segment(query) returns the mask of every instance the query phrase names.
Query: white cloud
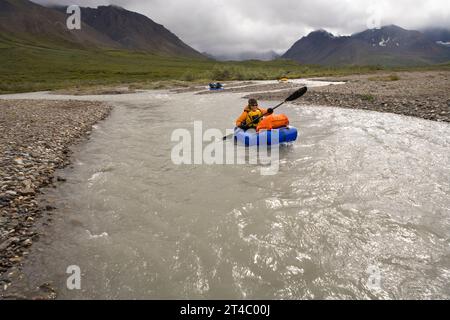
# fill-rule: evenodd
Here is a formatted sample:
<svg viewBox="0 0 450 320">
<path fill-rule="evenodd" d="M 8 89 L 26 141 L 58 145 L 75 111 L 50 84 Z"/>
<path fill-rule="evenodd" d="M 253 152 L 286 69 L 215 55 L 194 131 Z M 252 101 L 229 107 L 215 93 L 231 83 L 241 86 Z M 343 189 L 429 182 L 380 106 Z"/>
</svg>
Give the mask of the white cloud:
<svg viewBox="0 0 450 320">
<path fill-rule="evenodd" d="M 450 2 L 446 0 L 381 0 L 377 1 L 369 0 L 316 0 L 312 1 L 302 0 L 142 0 L 100 0 L 96 1 L 82 0 L 34 0 L 34 2 L 49 4 L 76 4 L 93 7 L 106 4 L 116 4 L 130 10 L 142 13 L 171 30 L 187 43 L 197 49 L 215 54 L 248 51 L 268 51 L 273 50 L 281 52 L 289 48 L 296 40 L 313 30 L 322 28 L 336 34 L 349 34 L 366 29 L 374 12 L 378 12 L 381 25 L 395 24 L 408 29 L 419 29 L 430 26 L 450 27 Z"/>
</svg>

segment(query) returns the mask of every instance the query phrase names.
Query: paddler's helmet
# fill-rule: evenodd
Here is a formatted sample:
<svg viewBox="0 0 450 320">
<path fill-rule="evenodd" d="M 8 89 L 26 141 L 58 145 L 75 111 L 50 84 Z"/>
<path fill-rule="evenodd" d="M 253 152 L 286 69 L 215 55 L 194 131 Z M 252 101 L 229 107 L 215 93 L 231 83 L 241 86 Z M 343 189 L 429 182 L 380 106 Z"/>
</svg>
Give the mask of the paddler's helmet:
<svg viewBox="0 0 450 320">
<path fill-rule="evenodd" d="M 258 106 L 258 104 L 257 100 L 252 98 L 253 99 L 249 99 L 248 101 L 248 105 L 251 107 L 254 106 Z"/>
</svg>

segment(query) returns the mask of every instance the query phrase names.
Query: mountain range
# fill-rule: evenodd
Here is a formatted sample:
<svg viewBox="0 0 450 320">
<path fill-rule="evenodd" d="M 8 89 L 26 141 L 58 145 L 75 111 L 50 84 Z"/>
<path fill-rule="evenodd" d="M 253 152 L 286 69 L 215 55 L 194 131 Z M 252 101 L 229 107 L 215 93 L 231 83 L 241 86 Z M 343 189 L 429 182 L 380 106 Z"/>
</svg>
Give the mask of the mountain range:
<svg viewBox="0 0 450 320">
<path fill-rule="evenodd" d="M 96 9 L 88 8 L 81 8 L 82 25 L 80 30 L 68 30 L 66 23 L 67 18 L 66 7 L 45 7 L 26 0 L 0 0 L 0 38 L 18 40 L 37 44 L 62 47 L 97 48 L 106 48 L 139 51 L 155 54 L 174 56 L 180 56 L 192 58 L 205 58 L 203 55 L 183 42 L 178 37 L 161 25 L 141 14 L 133 12 L 114 6 L 101 6 Z"/>
<path fill-rule="evenodd" d="M 336 36 L 324 30 L 315 31 L 297 41 L 281 58 L 290 59 L 306 64 L 333 65 L 383 65 L 392 66 L 405 65 L 403 66 L 442 63 L 450 61 L 450 49 L 445 44 L 445 40 L 436 39 L 447 39 L 447 34 L 443 31 L 430 30 L 426 33 L 404 29 L 395 25 L 391 25 L 376 29 L 371 29 L 348 36 Z"/>
<path fill-rule="evenodd" d="M 154 22 L 154 21 L 144 15 L 126 10 L 120 7 L 114 6 L 100 6 L 97 8 L 81 8 L 81 14 L 83 22 L 115 42 L 120 47 L 129 50 L 134 50 L 164 54 L 194 57 L 202 58 L 202 55 L 179 39 L 178 37 L 163 26 Z M 67 7 L 55 7 L 64 13 Z"/>
<path fill-rule="evenodd" d="M 58 48 L 77 48 L 89 50 L 106 49 L 134 51 L 158 55 L 200 59 L 231 60 L 272 60 L 280 58 L 274 51 L 266 52 L 245 52 L 230 54 L 217 54 L 213 57 L 207 53 L 202 54 L 185 43 L 169 30 L 144 15 L 115 6 L 100 6 L 96 8 L 81 8 L 82 30 L 68 30 L 66 23 L 67 18 L 66 7 L 45 7 L 27 0 L 0 0 L 0 42 L 30 44 L 37 47 Z M 393 25 L 375 29 L 371 29 L 348 36 L 336 36 L 324 30 L 315 31 L 297 41 L 281 58 L 293 60 L 305 64 L 332 65 L 371 65 L 404 66 L 442 63 L 450 61 L 450 31 L 446 29 L 426 29 L 421 32 L 408 30 Z"/>
</svg>

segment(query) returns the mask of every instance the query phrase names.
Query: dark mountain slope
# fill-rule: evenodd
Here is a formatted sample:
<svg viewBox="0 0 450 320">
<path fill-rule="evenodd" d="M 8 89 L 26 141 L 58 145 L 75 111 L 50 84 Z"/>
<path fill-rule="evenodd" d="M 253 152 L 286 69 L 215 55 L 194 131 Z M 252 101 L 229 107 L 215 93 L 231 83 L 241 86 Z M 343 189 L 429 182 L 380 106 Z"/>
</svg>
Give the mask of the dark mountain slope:
<svg viewBox="0 0 450 320">
<path fill-rule="evenodd" d="M 82 24 L 82 30 L 68 30 L 66 23 L 67 15 L 52 9 L 44 7 L 27 0 L 0 0 L 0 35 L 4 38 L 34 43 L 42 45 L 48 45 L 78 47 L 105 47 L 118 48 L 119 44 L 115 43 L 112 39 L 100 33 L 86 24 Z"/>
<path fill-rule="evenodd" d="M 359 65 L 376 64 L 392 66 L 403 65 L 418 65 L 440 63 L 450 61 L 450 49 L 436 43 L 427 38 L 425 35 L 417 31 L 409 31 L 393 25 L 377 29 L 367 30 L 363 32 L 354 34 L 352 36 L 336 37 L 329 33 L 323 30 L 313 32 L 297 41 L 283 56 L 283 58 L 290 59 L 307 64 L 336 65 Z"/>
<path fill-rule="evenodd" d="M 16 43 L 26 43 L 41 46 L 60 48 L 64 47 L 88 49 L 96 49 L 100 48 L 147 52 L 152 54 L 193 58 L 206 58 L 198 52 L 181 41 L 178 37 L 162 26 L 143 15 L 113 6 L 102 6 L 96 9 L 88 8 L 81 8 L 81 15 L 82 25 L 81 30 L 69 30 L 66 25 L 67 18 L 66 7 L 60 7 L 49 8 L 39 5 L 27 0 L 0 0 L 0 40 Z"/>
</svg>

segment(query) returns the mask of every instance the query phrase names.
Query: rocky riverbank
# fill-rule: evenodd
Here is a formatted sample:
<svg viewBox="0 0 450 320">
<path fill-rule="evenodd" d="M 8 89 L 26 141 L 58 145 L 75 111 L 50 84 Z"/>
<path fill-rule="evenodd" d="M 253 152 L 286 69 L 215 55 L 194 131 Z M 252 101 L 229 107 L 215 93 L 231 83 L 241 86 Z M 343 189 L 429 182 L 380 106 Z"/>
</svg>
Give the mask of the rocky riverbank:
<svg viewBox="0 0 450 320">
<path fill-rule="evenodd" d="M 69 164 L 70 146 L 80 141 L 90 133 L 93 125 L 97 122 L 106 118 L 111 111 L 111 107 L 103 103 L 97 102 L 63 101 L 0 100 L 0 292 L 8 288 L 8 278 L 5 274 L 10 268 L 19 264 L 28 253 L 28 248 L 40 237 L 34 225 L 45 213 L 54 209 L 51 205 L 38 202 L 37 197 L 43 187 L 48 187 L 65 180 L 55 176 L 55 171 Z"/>
<path fill-rule="evenodd" d="M 326 81 L 346 81 L 346 84 L 311 88 L 307 94 L 295 103 L 313 105 L 322 105 L 346 108 L 361 109 L 412 116 L 430 120 L 450 122 L 450 71 L 429 71 L 427 72 L 405 72 L 397 73 L 348 76 L 330 79 Z M 293 89 L 282 91 L 250 94 L 245 97 L 263 100 L 283 100 Z"/>
</svg>

